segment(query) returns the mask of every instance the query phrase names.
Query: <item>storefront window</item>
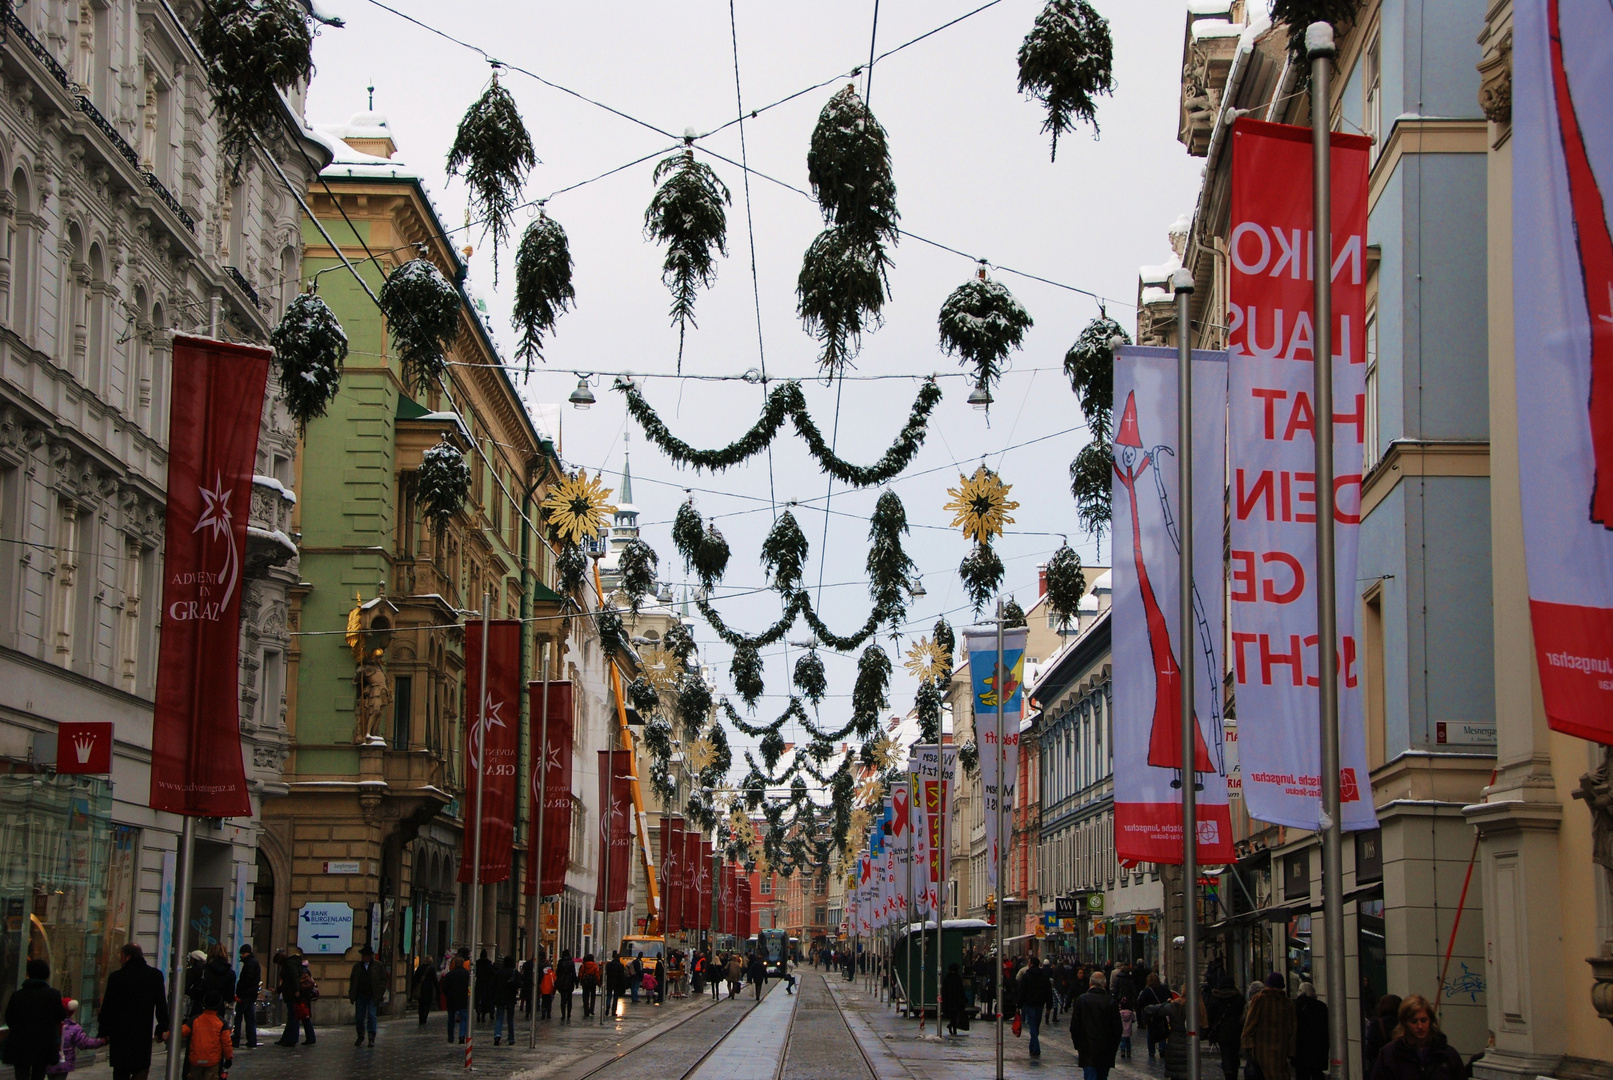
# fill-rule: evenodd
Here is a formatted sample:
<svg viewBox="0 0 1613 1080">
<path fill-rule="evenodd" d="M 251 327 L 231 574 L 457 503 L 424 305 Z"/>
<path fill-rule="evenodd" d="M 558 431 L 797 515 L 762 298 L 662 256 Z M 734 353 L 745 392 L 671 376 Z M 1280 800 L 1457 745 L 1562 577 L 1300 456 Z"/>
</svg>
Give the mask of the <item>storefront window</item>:
<svg viewBox="0 0 1613 1080">
<path fill-rule="evenodd" d="M 0 776 L 0 906 L 4 919 L 3 943 L 0 947 L 0 1009 L 22 980 L 22 971 L 28 959 L 44 959 L 51 965 L 51 985 L 86 1004 L 80 1017 L 85 1023 L 97 1009 L 110 958 L 128 938 L 132 917 L 138 830 L 118 829 L 116 836 L 110 822 L 111 786 L 101 778 L 18 771 L 27 766 L 10 765 Z"/>
</svg>

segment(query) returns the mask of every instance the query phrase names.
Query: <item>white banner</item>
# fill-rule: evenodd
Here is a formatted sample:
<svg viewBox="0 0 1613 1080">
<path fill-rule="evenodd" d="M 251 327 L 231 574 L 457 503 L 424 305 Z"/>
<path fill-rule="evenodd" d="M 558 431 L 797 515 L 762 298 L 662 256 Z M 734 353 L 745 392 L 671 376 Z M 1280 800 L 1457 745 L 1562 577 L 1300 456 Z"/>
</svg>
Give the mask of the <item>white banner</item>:
<svg viewBox="0 0 1613 1080">
<path fill-rule="evenodd" d="M 913 746 L 909 761 L 909 772 L 915 778 L 919 793 L 918 806 L 922 807 L 922 818 L 915 824 L 923 836 L 914 889 L 920 897 L 921 914 L 933 917 L 944 912 L 942 906 L 950 871 L 949 855 L 953 837 L 946 834 L 955 827 L 952 817 L 956 776 L 956 747 L 930 744 Z"/>
<path fill-rule="evenodd" d="M 910 898 L 914 912 L 921 920 L 930 914 L 929 902 L 930 891 L 925 885 L 924 871 L 929 864 L 929 834 L 916 767 L 919 748 L 914 746 L 909 754 L 907 780 L 905 791 L 909 820 L 908 828 L 909 840 L 908 858 L 910 865 L 910 874 L 904 870 L 904 888 L 911 882 Z"/>
<path fill-rule="evenodd" d="M 1203 865 L 1221 864 L 1234 858 L 1227 796 L 1222 673 L 1222 556 L 1227 368 L 1225 352 L 1195 352 L 1193 362 L 1194 422 L 1194 627 L 1184 649 L 1180 624 L 1180 521 L 1187 513 L 1178 482 L 1178 361 L 1175 349 L 1125 346 L 1115 351 L 1114 400 L 1122 405 L 1114 436 L 1112 616 L 1115 849 L 1119 860 L 1179 865 L 1183 861 L 1181 663 L 1191 665 L 1198 732 L 1192 775 L 1198 784 L 1198 856 Z"/>
<path fill-rule="evenodd" d="M 1613 108 L 1606 90 L 1613 67 L 1613 9 L 1598 0 L 1548 0 L 1515 5 L 1514 19 L 1512 237 L 1517 413 L 1525 551 L 1535 648 L 1545 712 L 1552 729 L 1604 743 L 1613 743 L 1613 236 L 1609 226 L 1613 179 Z"/>
<path fill-rule="evenodd" d="M 998 634 L 996 629 L 964 631 L 972 685 L 974 726 L 981 773 L 987 852 L 987 886 L 996 891 L 1000 857 L 998 827 L 999 768 L 1001 772 L 1003 826 L 1011 833 L 1014 796 L 1018 768 L 1020 723 L 1023 713 L 1023 682 L 1027 628 L 1020 627 L 1002 632 L 1002 658 L 1006 685 L 1000 695 L 994 671 L 998 660 Z M 998 725 L 998 700 L 1005 702 Z"/>
</svg>

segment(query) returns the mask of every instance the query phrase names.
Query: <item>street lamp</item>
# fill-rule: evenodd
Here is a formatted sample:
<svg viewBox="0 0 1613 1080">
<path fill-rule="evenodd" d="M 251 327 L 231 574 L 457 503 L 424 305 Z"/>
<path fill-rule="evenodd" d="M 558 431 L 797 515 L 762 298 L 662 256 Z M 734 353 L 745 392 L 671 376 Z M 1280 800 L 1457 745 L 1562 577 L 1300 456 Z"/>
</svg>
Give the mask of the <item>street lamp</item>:
<svg viewBox="0 0 1613 1080">
<path fill-rule="evenodd" d="M 567 400 L 578 410 L 586 410 L 594 404 L 596 400 L 588 385 L 588 380 L 586 376 L 580 376 L 578 384 Z"/>
<path fill-rule="evenodd" d="M 967 403 L 977 409 L 983 411 L 987 410 L 992 403 L 993 399 L 988 388 L 983 381 L 976 385 L 967 398 Z"/>
</svg>

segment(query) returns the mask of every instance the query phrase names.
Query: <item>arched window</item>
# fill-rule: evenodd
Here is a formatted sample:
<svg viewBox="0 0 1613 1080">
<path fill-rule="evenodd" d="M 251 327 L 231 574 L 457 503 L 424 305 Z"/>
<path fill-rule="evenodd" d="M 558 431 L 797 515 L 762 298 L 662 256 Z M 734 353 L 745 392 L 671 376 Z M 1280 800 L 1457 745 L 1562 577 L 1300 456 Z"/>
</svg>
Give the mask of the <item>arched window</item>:
<svg viewBox="0 0 1613 1080">
<path fill-rule="evenodd" d="M 69 223 L 66 234 L 66 252 L 67 264 L 63 269 L 59 292 L 57 327 L 58 344 L 55 351 L 60 363 L 75 373 L 82 372 L 82 361 L 87 339 L 84 302 L 88 283 L 88 269 L 82 231 L 76 223 Z"/>
<path fill-rule="evenodd" d="M 34 324 L 32 308 L 34 292 L 38 229 L 27 171 L 19 166 L 14 172 L 11 185 L 13 204 L 11 219 L 7 227 L 6 252 L 10 265 L 7 319 L 14 331 L 26 341 L 31 341 Z"/>
<path fill-rule="evenodd" d="M 88 281 L 84 302 L 84 320 L 86 331 L 86 360 L 84 370 L 85 383 L 92 393 L 106 400 L 111 400 L 107 380 L 107 318 L 106 311 L 108 290 L 104 254 L 99 244 L 91 244 L 87 261 Z"/>
<path fill-rule="evenodd" d="M 151 308 L 149 357 L 150 407 L 146 428 L 149 434 L 160 442 L 165 442 L 167 437 L 167 413 L 169 396 L 170 358 L 170 337 L 166 331 L 165 312 L 162 303 L 158 302 Z"/>
</svg>

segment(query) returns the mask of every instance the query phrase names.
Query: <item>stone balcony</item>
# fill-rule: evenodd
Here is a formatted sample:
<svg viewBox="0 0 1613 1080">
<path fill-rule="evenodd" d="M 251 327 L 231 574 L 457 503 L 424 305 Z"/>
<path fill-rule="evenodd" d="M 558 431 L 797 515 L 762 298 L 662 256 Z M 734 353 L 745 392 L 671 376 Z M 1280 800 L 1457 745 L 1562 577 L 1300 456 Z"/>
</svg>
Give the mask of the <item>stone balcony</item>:
<svg viewBox="0 0 1613 1080">
<path fill-rule="evenodd" d="M 1189 7 L 1183 46 L 1182 74 L 1178 137 L 1191 156 L 1207 156 L 1216 118 L 1221 109 L 1223 95 L 1244 28 L 1243 0 L 1195 0 Z"/>
<path fill-rule="evenodd" d="M 297 497 L 272 477 L 254 476 L 248 528 L 246 571 L 249 578 L 261 578 L 274 568 L 284 566 L 297 558 L 298 550 L 296 539 L 292 531 L 292 513 Z"/>
</svg>

